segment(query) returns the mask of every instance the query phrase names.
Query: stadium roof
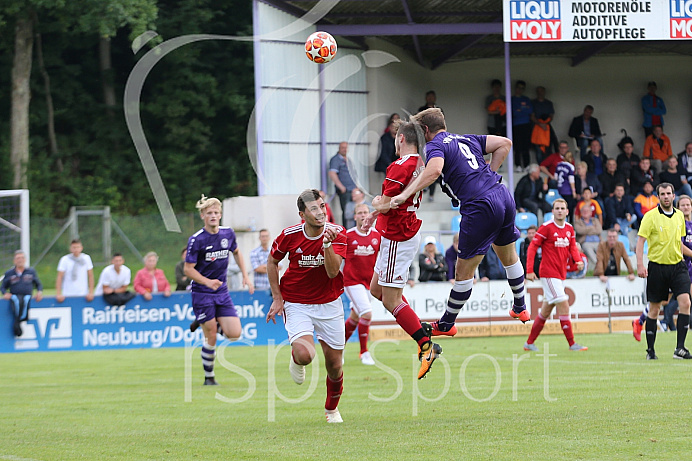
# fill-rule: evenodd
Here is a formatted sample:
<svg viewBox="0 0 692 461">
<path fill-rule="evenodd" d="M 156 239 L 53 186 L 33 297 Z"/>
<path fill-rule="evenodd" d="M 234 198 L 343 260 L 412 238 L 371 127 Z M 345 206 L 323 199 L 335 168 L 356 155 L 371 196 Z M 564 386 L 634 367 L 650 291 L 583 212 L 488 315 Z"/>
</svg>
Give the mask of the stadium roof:
<svg viewBox="0 0 692 461">
<path fill-rule="evenodd" d="M 407 51 L 423 67 L 434 69 L 447 62 L 500 57 L 504 57 L 504 44 L 502 34 L 502 0 L 339 0 L 318 24 L 319 28 L 338 36 L 344 36 L 365 47 L 364 38 L 375 36 L 391 42 Z M 692 56 L 692 41 L 641 41 L 511 43 L 510 57 L 565 57 L 571 59 L 573 67 L 595 55 L 630 55 L 634 56 L 653 55 L 673 55 Z M 281 0 L 259 0 L 298 17 L 302 16 L 316 5 L 319 1 Z"/>
</svg>

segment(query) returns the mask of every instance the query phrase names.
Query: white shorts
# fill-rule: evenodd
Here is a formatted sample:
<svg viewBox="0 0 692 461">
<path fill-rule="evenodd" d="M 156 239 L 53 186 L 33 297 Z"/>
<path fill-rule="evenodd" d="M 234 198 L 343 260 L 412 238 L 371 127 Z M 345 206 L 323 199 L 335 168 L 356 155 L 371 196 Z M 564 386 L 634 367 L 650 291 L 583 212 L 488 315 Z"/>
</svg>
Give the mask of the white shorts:
<svg viewBox="0 0 692 461">
<path fill-rule="evenodd" d="M 421 239 L 420 231 L 415 236 L 408 240 L 399 242 L 390 240 L 382 236 L 379 252 L 375 266 L 375 272 L 378 276 L 378 285 L 399 288 L 404 288 L 409 277 L 409 269 L 413 261 L 419 250 Z"/>
<path fill-rule="evenodd" d="M 323 340 L 331 349 L 343 350 L 345 343 L 345 323 L 343 305 L 340 297 L 330 303 L 322 304 L 307 304 L 284 302 L 284 313 L 285 325 L 291 345 L 298 337 L 316 334 L 318 340 Z"/>
<path fill-rule="evenodd" d="M 553 305 L 568 300 L 568 296 L 565 292 L 564 285 L 564 280 L 556 278 L 540 278 L 543 285 L 544 299 L 549 305 Z"/>
<path fill-rule="evenodd" d="M 359 317 L 366 313 L 371 312 L 371 301 L 372 297 L 368 289 L 362 284 L 344 287 L 345 292 L 351 301 L 350 308 L 356 312 Z"/>
</svg>

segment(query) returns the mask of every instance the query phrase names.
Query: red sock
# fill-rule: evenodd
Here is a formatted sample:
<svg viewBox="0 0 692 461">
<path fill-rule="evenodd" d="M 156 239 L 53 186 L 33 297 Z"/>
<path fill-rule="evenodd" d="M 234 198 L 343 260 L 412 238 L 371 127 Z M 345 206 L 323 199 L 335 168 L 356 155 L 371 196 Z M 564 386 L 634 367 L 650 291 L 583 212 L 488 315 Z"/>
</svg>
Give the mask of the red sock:
<svg viewBox="0 0 692 461">
<path fill-rule="evenodd" d="M 541 332 L 544 326 L 547 319 L 543 317 L 540 312 L 534 320 L 532 328 L 529 337 L 527 341 L 528 344 L 533 344 Z"/>
<path fill-rule="evenodd" d="M 358 332 L 360 344 L 360 354 L 367 352 L 367 344 L 369 333 L 369 327 L 372 320 L 368 319 L 360 318 L 358 324 Z"/>
<path fill-rule="evenodd" d="M 343 389 L 343 371 L 341 375 L 336 381 L 327 376 L 326 386 L 327 388 L 327 396 L 325 404 L 325 409 L 330 411 L 336 409 L 338 405 Z"/>
<path fill-rule="evenodd" d="M 348 340 L 358 325 L 358 322 L 354 320 L 350 317 L 348 317 L 345 323 L 345 341 L 349 341 Z"/>
<path fill-rule="evenodd" d="M 564 316 L 559 316 L 561 327 L 570 347 L 575 343 L 574 338 L 573 329 L 572 331 L 572 326 L 569 315 Z"/>
<path fill-rule="evenodd" d="M 394 309 L 392 313 L 398 323 L 406 333 L 407 333 L 421 346 L 431 340 L 425 334 L 419 319 L 413 310 L 406 302 L 403 302 Z"/>
</svg>

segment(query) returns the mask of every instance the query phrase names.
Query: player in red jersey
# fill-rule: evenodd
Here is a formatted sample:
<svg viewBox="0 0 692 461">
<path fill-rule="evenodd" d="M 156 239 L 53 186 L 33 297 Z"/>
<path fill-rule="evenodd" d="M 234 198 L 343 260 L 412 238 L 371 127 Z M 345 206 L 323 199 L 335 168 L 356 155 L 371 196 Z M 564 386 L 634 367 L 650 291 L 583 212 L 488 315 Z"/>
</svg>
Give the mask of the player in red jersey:
<svg viewBox="0 0 692 461">
<path fill-rule="evenodd" d="M 340 296 L 343 291 L 344 284 L 340 266 L 346 254 L 346 237 L 343 227 L 327 222 L 325 203 L 317 190 L 309 189 L 301 193 L 297 201 L 300 216 L 305 222 L 284 229 L 274 242 L 267 263 L 267 270 L 273 301 L 266 319 L 276 322 L 276 316 L 284 314 L 284 322 L 292 348 L 289 370 L 294 381 L 301 385 L 305 378 L 305 366 L 311 362 L 316 353 L 313 336 L 316 332 L 324 354 L 327 377 L 327 397 L 325 405 L 325 414 L 328 423 L 339 423 L 343 422 L 337 406 L 343 389 L 342 357 L 345 341 L 343 305 Z M 288 254 L 289 266 L 279 283 L 279 263 Z"/>
<path fill-rule="evenodd" d="M 346 231 L 347 245 L 346 261 L 343 270 L 345 291 L 351 302 L 351 312 L 345 323 L 345 338 L 347 342 L 357 326 L 360 345 L 360 360 L 365 365 L 376 365 L 368 351 L 367 344 L 371 319 L 370 285 L 377 256 L 380 246 L 380 233 L 375 229 L 363 230 L 363 222 L 370 212 L 367 204 L 363 203 L 355 206 L 354 216 L 357 226 Z"/>
<path fill-rule="evenodd" d="M 569 349 L 573 351 L 584 351 L 588 348 L 575 343 L 570 319 L 568 297 L 565 292 L 564 283 L 566 276 L 566 264 L 571 255 L 580 271 L 584 264 L 579 254 L 576 244 L 574 227 L 565 221 L 568 214 L 567 202 L 563 199 L 557 199 L 553 204 L 553 219 L 543 224 L 538 230 L 528 249 L 527 256 L 527 266 L 529 271 L 525 278 L 532 281 L 536 279 L 536 275 L 532 270 L 537 249 L 542 247 L 542 259 L 540 264 L 539 273 L 544 289 L 544 300 L 540 311 L 534 322 L 528 339 L 524 346 L 526 351 L 539 351 L 534 343 L 542 330 L 554 307 L 556 306 L 563 332 L 569 344 Z"/>
<path fill-rule="evenodd" d="M 418 317 L 403 296 L 403 288 L 407 281 L 411 264 L 418 251 L 421 239 L 419 230 L 423 222 L 415 216 L 421 201 L 421 191 L 411 196 L 395 210 L 390 207 L 391 198 L 400 193 L 412 179 L 424 169 L 423 163 L 418 153 L 418 140 L 424 138 L 419 126 L 409 122 L 400 122 L 395 140 L 396 153 L 400 158 L 388 167 L 382 189 L 382 195 L 375 197 L 372 204 L 375 209 L 365 220 L 363 228 L 368 229 L 377 217 L 376 229 L 382 234 L 382 240 L 370 288 L 372 295 L 381 300 L 386 309 L 392 313 L 398 324 L 419 344 L 419 357 L 421 364 L 418 374 L 418 379 L 423 378 L 429 371 L 434 361 L 442 352 L 441 347 L 430 340 Z"/>
</svg>

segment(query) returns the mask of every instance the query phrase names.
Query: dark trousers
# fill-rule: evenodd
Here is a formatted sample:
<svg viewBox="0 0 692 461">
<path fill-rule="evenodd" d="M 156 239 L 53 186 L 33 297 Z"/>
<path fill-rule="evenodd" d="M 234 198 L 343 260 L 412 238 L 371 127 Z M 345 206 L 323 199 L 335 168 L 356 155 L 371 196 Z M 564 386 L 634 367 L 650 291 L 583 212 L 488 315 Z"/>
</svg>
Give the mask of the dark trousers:
<svg viewBox="0 0 692 461">
<path fill-rule="evenodd" d="M 135 293 L 128 291 L 122 293 L 118 293 L 104 294 L 104 298 L 107 303 L 112 306 L 118 306 L 125 305 L 129 301 L 133 299 L 136 295 Z"/>
<path fill-rule="evenodd" d="M 346 192 L 342 193 L 337 189 L 336 191 L 339 197 L 340 204 L 342 213 L 342 220 L 341 224 L 345 227 L 347 220 L 345 210 L 346 209 L 346 205 L 350 200 L 351 202 L 351 191 L 347 190 Z"/>
<path fill-rule="evenodd" d="M 525 167 L 529 165 L 530 161 L 530 155 L 531 137 L 532 125 L 529 123 L 526 124 L 516 125 L 513 126 L 514 159 L 516 167 L 517 166 Z"/>
</svg>

